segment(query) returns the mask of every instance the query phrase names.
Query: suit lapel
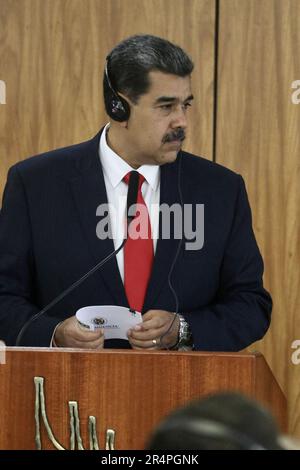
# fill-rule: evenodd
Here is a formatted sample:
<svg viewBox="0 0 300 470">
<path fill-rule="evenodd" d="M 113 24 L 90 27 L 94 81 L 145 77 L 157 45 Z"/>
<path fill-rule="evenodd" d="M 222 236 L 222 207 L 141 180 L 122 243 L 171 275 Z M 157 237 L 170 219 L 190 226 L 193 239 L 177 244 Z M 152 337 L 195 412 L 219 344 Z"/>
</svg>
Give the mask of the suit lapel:
<svg viewBox="0 0 300 470">
<path fill-rule="evenodd" d="M 103 173 L 98 153 L 98 148 L 101 132 L 89 143 L 87 153 L 82 158 L 78 176 L 70 180 L 74 200 L 79 219 L 86 241 L 94 262 L 91 266 L 91 268 L 108 255 L 114 250 L 113 240 L 110 237 L 100 241 L 96 234 L 96 226 L 100 219 L 96 215 L 97 206 L 108 203 Z M 123 284 L 121 278 L 117 264 L 116 257 L 114 257 L 96 272 L 92 276 L 99 276 L 99 282 L 104 282 L 106 287 L 110 292 L 115 301 L 116 305 L 128 305 Z"/>
<path fill-rule="evenodd" d="M 159 239 L 158 238 L 152 273 L 150 279 L 143 310 L 143 313 L 152 308 L 162 288 L 167 282 L 168 277 L 180 240 L 176 239 L 172 235 L 172 226 L 171 229 L 171 235 L 170 239 L 163 239 L 161 213 L 160 214 Z M 165 204 L 169 207 L 175 204 L 180 204 L 180 198 L 177 184 L 178 178 L 178 158 L 175 163 L 163 165 L 161 169 L 160 205 Z"/>
</svg>

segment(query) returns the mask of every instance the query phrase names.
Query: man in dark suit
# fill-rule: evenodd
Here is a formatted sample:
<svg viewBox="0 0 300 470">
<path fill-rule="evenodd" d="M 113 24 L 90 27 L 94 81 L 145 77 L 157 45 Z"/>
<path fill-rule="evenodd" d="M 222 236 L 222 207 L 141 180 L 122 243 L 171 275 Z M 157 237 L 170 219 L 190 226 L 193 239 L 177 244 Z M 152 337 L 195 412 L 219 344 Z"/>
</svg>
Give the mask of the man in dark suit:
<svg viewBox="0 0 300 470">
<path fill-rule="evenodd" d="M 123 250 L 60 302 L 30 325 L 23 334 L 21 343 L 30 346 L 49 346 L 94 348 L 109 347 L 131 347 L 135 349 L 184 349 L 237 351 L 262 337 L 269 326 L 272 301 L 262 284 L 263 264 L 252 229 L 250 209 L 244 184 L 240 176 L 225 168 L 180 150 L 187 130 L 187 110 L 193 100 L 190 78 L 193 67 L 191 60 L 183 50 L 163 39 L 147 35 L 128 38 L 114 48 L 108 57 L 104 77 L 104 94 L 106 109 L 112 121 L 91 141 L 31 158 L 17 164 L 10 169 L 4 195 L 0 221 L 0 337 L 10 345 L 15 343 L 18 334 L 24 323 L 100 260 L 117 248 L 125 233 L 123 215 L 116 222 L 110 213 L 109 237 L 99 233 L 99 207 L 107 203 L 125 215 L 125 200 L 128 187 L 126 177 L 135 169 L 139 174 L 138 202 L 145 208 L 150 236 L 137 242 L 130 236 Z M 143 323 L 128 331 L 128 341 L 113 340 L 104 342 L 103 331 L 90 332 L 80 328 L 74 314 L 80 308 L 87 305 L 111 305 L 127 306 L 143 312 Z M 162 232 L 164 213 L 159 212 L 161 206 L 181 208 L 186 222 L 185 207 L 204 207 L 204 242 L 199 244 L 199 237 L 188 245 L 185 231 L 179 239 L 173 226 L 167 237 Z"/>
</svg>

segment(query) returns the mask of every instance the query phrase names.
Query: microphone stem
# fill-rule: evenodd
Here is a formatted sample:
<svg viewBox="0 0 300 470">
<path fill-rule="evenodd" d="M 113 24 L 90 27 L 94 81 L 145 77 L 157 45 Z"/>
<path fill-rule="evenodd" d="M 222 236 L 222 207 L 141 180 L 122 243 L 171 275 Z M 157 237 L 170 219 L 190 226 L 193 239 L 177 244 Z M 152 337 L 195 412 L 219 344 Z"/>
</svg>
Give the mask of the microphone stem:
<svg viewBox="0 0 300 470">
<path fill-rule="evenodd" d="M 24 333 L 33 321 L 37 320 L 40 316 L 44 314 L 62 300 L 90 276 L 96 271 L 105 263 L 118 253 L 124 246 L 128 238 L 125 238 L 120 246 L 97 264 L 87 273 L 75 282 L 70 286 L 63 292 L 54 299 L 45 307 L 40 311 L 31 317 L 31 318 L 28 322 L 24 324 L 17 337 L 16 346 L 19 346 L 21 340 Z"/>
</svg>

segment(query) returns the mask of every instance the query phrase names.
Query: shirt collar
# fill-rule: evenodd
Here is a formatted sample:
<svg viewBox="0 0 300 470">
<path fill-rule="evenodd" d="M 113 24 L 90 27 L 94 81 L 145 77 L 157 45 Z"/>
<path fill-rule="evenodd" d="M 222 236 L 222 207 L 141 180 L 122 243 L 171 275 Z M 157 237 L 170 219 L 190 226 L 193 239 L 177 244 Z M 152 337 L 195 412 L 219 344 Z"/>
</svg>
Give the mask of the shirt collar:
<svg viewBox="0 0 300 470">
<path fill-rule="evenodd" d="M 114 189 L 123 179 L 127 173 L 134 170 L 131 166 L 109 147 L 106 137 L 106 133 L 109 126 L 109 122 L 103 130 L 100 138 L 99 147 L 99 154 L 104 174 L 109 180 Z M 143 175 L 145 179 L 154 191 L 157 190 L 160 178 L 160 169 L 159 165 L 142 165 L 136 170 Z"/>
</svg>

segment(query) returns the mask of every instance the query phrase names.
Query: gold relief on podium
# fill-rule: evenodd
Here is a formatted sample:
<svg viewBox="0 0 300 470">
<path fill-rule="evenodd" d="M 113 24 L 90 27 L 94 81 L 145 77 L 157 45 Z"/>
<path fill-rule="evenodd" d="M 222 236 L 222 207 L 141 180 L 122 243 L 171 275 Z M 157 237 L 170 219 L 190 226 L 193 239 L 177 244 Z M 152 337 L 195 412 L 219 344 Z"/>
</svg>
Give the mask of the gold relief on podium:
<svg viewBox="0 0 300 470">
<path fill-rule="evenodd" d="M 44 377 L 34 377 L 35 391 L 35 438 L 36 448 L 41 451 L 42 447 L 41 436 L 41 417 L 49 439 L 53 445 L 58 450 L 66 450 L 55 437 L 47 416 L 46 407 L 44 387 Z M 70 450 L 84 450 L 81 433 L 78 405 L 77 401 L 68 401 L 70 421 Z M 96 418 L 93 416 L 89 416 L 88 421 L 88 430 L 90 450 L 99 450 L 99 446 L 96 428 Z M 114 450 L 115 436 L 115 431 L 111 429 L 106 429 L 106 437 L 105 450 Z"/>
</svg>

